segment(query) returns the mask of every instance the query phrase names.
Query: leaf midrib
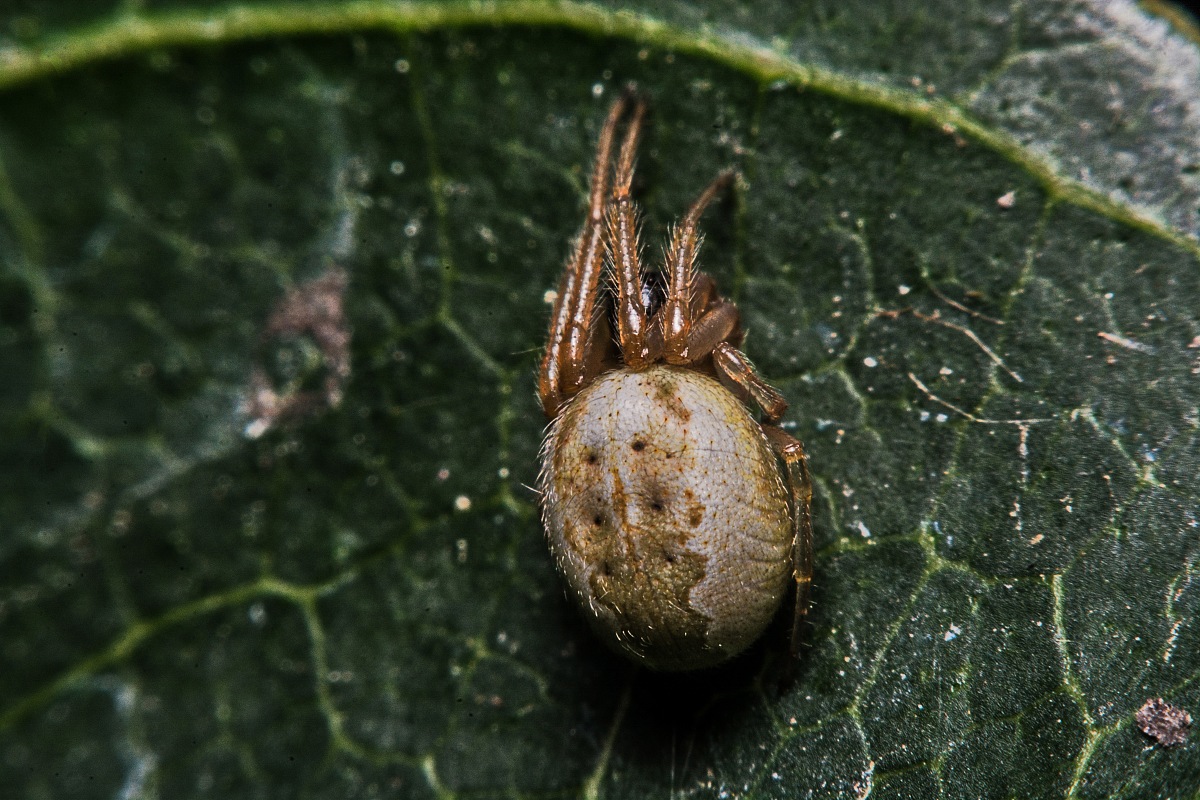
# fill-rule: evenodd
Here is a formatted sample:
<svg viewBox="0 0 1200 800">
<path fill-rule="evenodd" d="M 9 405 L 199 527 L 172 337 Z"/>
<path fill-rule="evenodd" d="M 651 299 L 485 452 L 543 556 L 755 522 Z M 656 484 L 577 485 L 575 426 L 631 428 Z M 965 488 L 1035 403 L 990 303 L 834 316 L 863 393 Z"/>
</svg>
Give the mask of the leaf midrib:
<svg viewBox="0 0 1200 800">
<path fill-rule="evenodd" d="M 401 35 L 443 29 L 482 27 L 559 27 L 594 36 L 616 38 L 709 60 L 766 85 L 782 85 L 814 92 L 893 113 L 991 149 L 1032 176 L 1052 200 L 1068 203 L 1171 242 L 1200 259 L 1200 240 L 1169 226 L 1146 210 L 1116 200 L 1093 188 L 1059 173 L 1053 160 L 1030 149 L 1004 130 L 983 124 L 953 101 L 794 59 L 786 51 L 761 44 L 742 34 L 732 35 L 706 27 L 691 27 L 668 23 L 644 13 L 608 9 L 576 1 L 514 0 L 507 2 L 425 2 L 393 3 L 382 0 L 343 2 L 231 5 L 208 11 L 125 12 L 100 22 L 46 38 L 41 44 L 12 47 L 0 52 L 0 92 L 97 63 L 166 48 L 220 45 L 282 36 L 329 35 L 375 30 Z"/>
</svg>

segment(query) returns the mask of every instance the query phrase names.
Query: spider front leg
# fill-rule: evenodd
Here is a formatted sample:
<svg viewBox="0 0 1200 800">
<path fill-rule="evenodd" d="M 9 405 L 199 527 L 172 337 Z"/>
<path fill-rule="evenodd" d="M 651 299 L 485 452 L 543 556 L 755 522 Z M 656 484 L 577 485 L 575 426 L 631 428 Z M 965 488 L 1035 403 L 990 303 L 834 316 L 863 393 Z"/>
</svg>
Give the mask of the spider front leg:
<svg viewBox="0 0 1200 800">
<path fill-rule="evenodd" d="M 630 370 L 642 370 L 655 362 L 661 349 L 661 336 L 658 330 L 652 330 L 644 301 L 639 249 L 638 212 L 630 194 L 638 139 L 645 107 L 639 100 L 622 145 L 617 167 L 612 202 L 608 217 L 608 247 L 616 293 L 617 334 L 623 361 Z"/>
<path fill-rule="evenodd" d="M 736 174 L 732 169 L 719 174 L 695 200 L 672 236 L 668 252 L 668 279 L 667 294 L 659 315 L 661 320 L 664 349 L 663 357 L 669 364 L 682 365 L 694 363 L 708 353 L 696 351 L 691 346 L 693 324 L 696 318 L 693 308 L 693 296 L 698 286 L 695 262 L 701 239 L 698 229 L 699 220 L 705 209 L 717 195 L 731 184 Z"/>
<path fill-rule="evenodd" d="M 632 97 L 627 94 L 615 101 L 601 130 L 590 186 L 588 212 L 572 259 L 564 271 L 552 313 L 547 345 L 540 367 L 538 389 L 544 412 L 548 418 L 553 418 L 562 404 L 586 385 L 599 372 L 609 340 L 607 325 L 597 307 L 604 264 L 604 230 L 607 214 L 608 180 L 613 140 L 617 126 Z M 638 101 L 640 119 L 642 103 Z"/>
<path fill-rule="evenodd" d="M 770 424 L 761 426 L 768 441 L 787 469 L 792 508 L 793 532 L 792 561 L 796 591 L 790 649 L 793 660 L 799 657 L 799 648 L 802 641 L 800 630 L 809 608 L 809 598 L 813 569 L 813 541 L 811 513 L 812 487 L 807 465 L 807 457 L 801 442 L 775 426 Z"/>
</svg>

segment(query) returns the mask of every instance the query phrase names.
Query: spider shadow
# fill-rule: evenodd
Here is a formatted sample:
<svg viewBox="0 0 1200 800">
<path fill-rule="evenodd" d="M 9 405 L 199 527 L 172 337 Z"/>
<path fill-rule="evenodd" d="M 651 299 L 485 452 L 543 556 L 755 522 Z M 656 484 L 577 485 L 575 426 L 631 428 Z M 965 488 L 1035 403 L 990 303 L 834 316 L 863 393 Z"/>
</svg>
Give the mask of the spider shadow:
<svg viewBox="0 0 1200 800">
<path fill-rule="evenodd" d="M 635 773 L 669 775 L 673 790 L 707 780 L 713 753 L 728 752 L 729 744 L 762 740 L 761 727 L 770 724 L 766 717 L 772 713 L 771 705 L 803 681 L 808 665 L 806 659 L 794 660 L 789 652 L 790 614 L 779 613 L 762 638 L 742 654 L 720 667 L 689 672 L 659 673 L 637 668 L 632 672 L 629 705 L 614 747 L 614 758 Z"/>
</svg>

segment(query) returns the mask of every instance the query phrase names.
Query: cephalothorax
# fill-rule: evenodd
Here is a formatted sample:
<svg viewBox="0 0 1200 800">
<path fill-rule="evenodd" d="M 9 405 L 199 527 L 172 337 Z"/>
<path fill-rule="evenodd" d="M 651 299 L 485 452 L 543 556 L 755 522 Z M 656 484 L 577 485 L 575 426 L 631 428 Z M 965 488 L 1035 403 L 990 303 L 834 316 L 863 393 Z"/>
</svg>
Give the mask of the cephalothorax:
<svg viewBox="0 0 1200 800">
<path fill-rule="evenodd" d="M 698 222 L 707 205 L 734 180 L 734 172 L 723 172 L 700 194 L 671 235 L 666 252 L 665 289 L 654 290 L 640 267 L 637 209 L 630 195 L 635 156 L 645 110 L 644 102 L 627 93 L 613 104 L 600 134 L 587 214 L 576 250 L 561 279 L 539 377 L 539 395 L 550 424 L 542 451 L 541 502 L 546 533 L 559 567 L 594 630 L 616 650 L 654 670 L 684 670 L 715 666 L 740 652 L 762 633 L 794 580 L 796 585 L 793 654 L 811 580 L 811 488 L 802 444 L 775 425 L 788 407 L 780 393 L 763 381 L 737 347 L 743 338 L 736 306 L 720 297 L 712 279 L 694 268 L 700 241 Z M 609 176 L 617 128 L 627 113 L 629 118 L 610 189 Z M 760 408 L 765 422 L 757 422 L 749 405 Z"/>
</svg>

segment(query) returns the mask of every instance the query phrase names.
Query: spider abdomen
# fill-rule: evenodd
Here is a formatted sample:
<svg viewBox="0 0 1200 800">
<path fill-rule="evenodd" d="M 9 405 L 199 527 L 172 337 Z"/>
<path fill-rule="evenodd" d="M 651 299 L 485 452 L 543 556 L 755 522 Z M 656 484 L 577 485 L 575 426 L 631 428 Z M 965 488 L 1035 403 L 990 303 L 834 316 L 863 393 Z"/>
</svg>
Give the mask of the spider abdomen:
<svg viewBox="0 0 1200 800">
<path fill-rule="evenodd" d="M 716 380 L 692 369 L 658 365 L 642 371 L 618 370 L 603 374 L 571 400 L 551 425 L 542 454 L 543 515 L 550 545 L 572 591 L 595 630 L 613 647 L 655 670 L 678 670 L 715 666 L 741 651 L 761 634 L 778 607 L 786 589 L 792 562 L 793 528 L 789 498 L 773 452 L 760 427 L 742 403 Z"/>
</svg>

